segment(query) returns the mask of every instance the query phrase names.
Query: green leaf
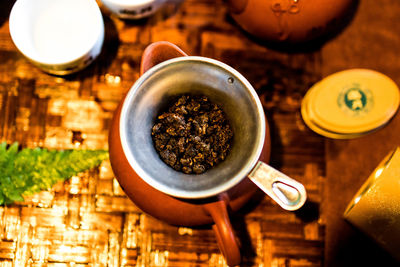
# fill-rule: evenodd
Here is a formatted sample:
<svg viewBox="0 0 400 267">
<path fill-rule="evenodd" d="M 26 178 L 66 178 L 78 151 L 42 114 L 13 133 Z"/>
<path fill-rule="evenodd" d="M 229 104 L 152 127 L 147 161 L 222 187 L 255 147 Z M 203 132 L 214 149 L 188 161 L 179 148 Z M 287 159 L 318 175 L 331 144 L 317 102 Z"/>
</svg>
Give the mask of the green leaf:
<svg viewBox="0 0 400 267">
<path fill-rule="evenodd" d="M 42 148 L 37 148 L 31 149 L 27 148 L 20 150 L 18 148 L 18 143 L 14 143 L 7 148 L 6 142 L 0 144 L 0 204 L 9 204 L 18 201 L 23 201 L 23 196 L 27 196 L 42 190 L 50 189 L 53 185 L 59 181 L 64 181 L 72 176 L 95 167 L 99 165 L 104 160 L 108 158 L 108 152 L 105 150 L 49 150 Z"/>
</svg>

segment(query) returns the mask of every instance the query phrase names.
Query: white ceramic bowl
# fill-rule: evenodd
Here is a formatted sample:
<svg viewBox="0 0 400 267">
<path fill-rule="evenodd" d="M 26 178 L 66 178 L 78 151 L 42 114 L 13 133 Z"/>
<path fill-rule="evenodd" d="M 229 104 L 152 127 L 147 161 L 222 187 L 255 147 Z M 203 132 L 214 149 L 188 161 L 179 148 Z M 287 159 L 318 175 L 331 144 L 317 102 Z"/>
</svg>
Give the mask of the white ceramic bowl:
<svg viewBox="0 0 400 267">
<path fill-rule="evenodd" d="M 18 50 L 30 60 L 34 64 L 46 72 L 57 75 L 64 75 L 72 73 L 82 69 L 90 64 L 100 53 L 104 39 L 104 24 L 101 12 L 95 0 L 17 0 L 11 10 L 9 22 L 10 34 L 12 39 Z"/>
<path fill-rule="evenodd" d="M 100 0 L 111 12 L 115 14 L 119 17 L 125 19 L 139 19 L 150 16 L 154 13 L 161 7 L 165 0 Z"/>
</svg>

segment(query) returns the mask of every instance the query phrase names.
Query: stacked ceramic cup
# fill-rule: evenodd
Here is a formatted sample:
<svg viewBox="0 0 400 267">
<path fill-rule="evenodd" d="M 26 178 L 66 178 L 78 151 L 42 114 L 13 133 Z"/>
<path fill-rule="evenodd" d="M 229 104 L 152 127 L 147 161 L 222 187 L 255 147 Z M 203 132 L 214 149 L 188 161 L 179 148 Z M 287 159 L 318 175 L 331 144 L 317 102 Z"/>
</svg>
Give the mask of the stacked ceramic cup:
<svg viewBox="0 0 400 267">
<path fill-rule="evenodd" d="M 153 14 L 158 10 L 159 10 L 165 1 L 166 0 L 133 0 L 129 1 L 125 0 L 101 0 L 104 6 L 108 8 L 109 10 L 120 18 L 125 19 L 141 19 L 149 16 Z"/>
<path fill-rule="evenodd" d="M 100 54 L 104 39 L 104 25 L 101 12 L 95 0 L 17 0 L 14 5 L 11 12 L 9 21 L 10 33 L 14 43 L 21 53 L 27 57 L 31 62 L 46 72 L 57 75 L 64 75 L 72 73 L 82 69 L 87 66 Z"/>
<path fill-rule="evenodd" d="M 101 51 L 104 40 L 105 32 L 103 18 L 100 9 L 96 0 L 17 0 L 14 5 L 10 14 L 10 34 L 15 45 L 22 54 L 30 61 L 45 72 L 56 75 L 67 75 L 81 70 L 86 67 L 97 58 Z M 152 15 L 161 7 L 165 0 L 102 0 L 103 5 L 119 17 L 126 19 L 140 19 Z"/>
<path fill-rule="evenodd" d="M 364 69 L 350 69 L 330 75 L 314 85 L 306 94 L 302 102 L 301 112 L 304 122 L 314 131 L 326 137 L 338 139 L 349 139 L 365 135 L 378 129 L 387 124 L 397 111 L 399 104 L 399 88 L 390 78 L 383 74 L 372 70 Z"/>
</svg>

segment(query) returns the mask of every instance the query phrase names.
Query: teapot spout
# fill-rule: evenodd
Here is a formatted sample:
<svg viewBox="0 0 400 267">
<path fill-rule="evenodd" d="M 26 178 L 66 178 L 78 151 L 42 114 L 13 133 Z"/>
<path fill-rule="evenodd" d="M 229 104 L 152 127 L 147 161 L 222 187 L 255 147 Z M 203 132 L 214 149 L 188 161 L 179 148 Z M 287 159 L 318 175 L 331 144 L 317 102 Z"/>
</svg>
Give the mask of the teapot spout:
<svg viewBox="0 0 400 267">
<path fill-rule="evenodd" d="M 230 11 L 233 14 L 238 14 L 242 13 L 245 9 L 247 5 L 248 1 L 249 0 L 227 0 Z"/>
</svg>

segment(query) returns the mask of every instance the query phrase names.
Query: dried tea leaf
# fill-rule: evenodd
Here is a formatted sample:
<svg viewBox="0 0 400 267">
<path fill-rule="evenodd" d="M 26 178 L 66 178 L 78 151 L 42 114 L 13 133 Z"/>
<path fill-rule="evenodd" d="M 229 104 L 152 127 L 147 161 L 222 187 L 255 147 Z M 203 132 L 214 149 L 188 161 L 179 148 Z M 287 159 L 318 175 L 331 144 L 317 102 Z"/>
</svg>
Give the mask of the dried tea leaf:
<svg viewBox="0 0 400 267">
<path fill-rule="evenodd" d="M 187 174 L 200 174 L 224 160 L 229 151 L 233 137 L 233 133 L 223 110 L 217 105 L 210 102 L 206 96 L 197 96 L 183 95 L 163 113 L 158 116 L 155 123 L 152 128 L 152 137 L 155 148 L 163 161 L 177 171 L 181 171 Z"/>
</svg>

